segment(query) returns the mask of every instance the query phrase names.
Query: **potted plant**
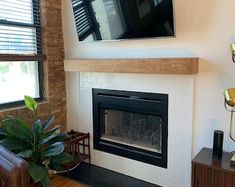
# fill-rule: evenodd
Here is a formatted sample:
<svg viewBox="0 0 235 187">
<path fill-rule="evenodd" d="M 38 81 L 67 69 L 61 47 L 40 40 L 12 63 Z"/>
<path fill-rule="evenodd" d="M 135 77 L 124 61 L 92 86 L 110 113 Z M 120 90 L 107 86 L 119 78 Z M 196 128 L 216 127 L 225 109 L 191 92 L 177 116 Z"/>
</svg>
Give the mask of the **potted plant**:
<svg viewBox="0 0 235 187">
<path fill-rule="evenodd" d="M 32 111 L 35 121 L 33 125 L 31 126 L 24 121 L 19 118 L 15 117 L 9 116 L 3 120 L 0 124 L 0 144 L 24 159 L 29 163 L 29 172 L 31 179 L 34 183 L 40 183 L 44 187 L 48 187 L 50 182 L 49 181 L 49 171 L 52 170 L 60 171 L 63 170 L 63 164 L 73 161 L 73 157 L 64 151 L 65 149 L 65 144 L 62 142 L 69 137 L 66 133 L 58 133 L 60 126 L 51 127 L 54 117 L 50 115 L 47 120 L 43 121 L 37 118 L 37 114 L 36 114 L 38 106 L 37 102 L 31 97 L 25 95 L 24 99 L 25 105 L 28 109 Z"/>
</svg>

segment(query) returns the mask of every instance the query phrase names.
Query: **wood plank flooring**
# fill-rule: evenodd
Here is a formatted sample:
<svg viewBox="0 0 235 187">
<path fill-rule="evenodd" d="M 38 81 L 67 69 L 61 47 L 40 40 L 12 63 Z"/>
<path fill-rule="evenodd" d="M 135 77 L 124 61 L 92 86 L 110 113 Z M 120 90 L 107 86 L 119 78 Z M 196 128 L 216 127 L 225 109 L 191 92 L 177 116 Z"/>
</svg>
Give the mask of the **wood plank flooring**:
<svg viewBox="0 0 235 187">
<path fill-rule="evenodd" d="M 51 184 L 52 187 L 85 187 L 85 185 L 79 183 L 73 180 L 69 179 L 66 178 L 61 176 L 55 175 L 50 178 Z"/>
</svg>

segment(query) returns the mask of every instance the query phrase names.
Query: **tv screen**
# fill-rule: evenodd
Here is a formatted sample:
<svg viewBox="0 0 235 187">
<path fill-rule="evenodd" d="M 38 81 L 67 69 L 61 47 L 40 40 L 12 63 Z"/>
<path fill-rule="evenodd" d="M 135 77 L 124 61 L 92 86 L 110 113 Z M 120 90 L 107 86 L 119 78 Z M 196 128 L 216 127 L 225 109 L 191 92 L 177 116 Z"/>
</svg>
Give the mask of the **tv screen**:
<svg viewBox="0 0 235 187">
<path fill-rule="evenodd" d="M 174 21 L 173 0 L 72 0 L 73 11 L 78 35 L 80 41 L 108 40 L 115 40 L 140 38 L 159 37 L 171 37 L 175 35 Z"/>
</svg>

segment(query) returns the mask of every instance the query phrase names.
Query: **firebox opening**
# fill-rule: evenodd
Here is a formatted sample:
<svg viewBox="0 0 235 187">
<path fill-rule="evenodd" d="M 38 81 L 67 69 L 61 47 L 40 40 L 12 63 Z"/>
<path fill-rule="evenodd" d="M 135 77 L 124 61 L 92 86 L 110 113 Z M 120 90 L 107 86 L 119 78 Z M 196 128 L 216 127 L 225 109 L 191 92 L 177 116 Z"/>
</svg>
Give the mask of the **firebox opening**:
<svg viewBox="0 0 235 187">
<path fill-rule="evenodd" d="M 154 115 L 129 112 L 117 110 L 104 109 L 100 111 L 102 116 L 105 116 L 104 125 L 101 134 L 101 139 L 131 146 L 156 152 L 161 153 L 161 117 Z"/>
</svg>

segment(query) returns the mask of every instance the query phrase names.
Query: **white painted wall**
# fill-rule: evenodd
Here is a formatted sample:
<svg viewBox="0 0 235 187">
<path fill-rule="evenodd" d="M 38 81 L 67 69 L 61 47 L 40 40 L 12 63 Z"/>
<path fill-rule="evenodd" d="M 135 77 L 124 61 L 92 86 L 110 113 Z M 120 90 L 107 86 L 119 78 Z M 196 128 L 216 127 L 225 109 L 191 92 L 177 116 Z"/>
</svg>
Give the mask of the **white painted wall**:
<svg viewBox="0 0 235 187">
<path fill-rule="evenodd" d="M 224 146 L 224 150 L 229 151 L 235 150 L 235 146 L 228 137 L 229 115 L 225 110 L 223 104 L 223 90 L 229 87 L 235 87 L 235 65 L 231 61 L 230 42 L 235 40 L 234 8 L 235 4 L 234 0 L 215 1 L 203 0 L 175 0 L 176 36 L 176 38 L 138 40 L 115 42 L 79 43 L 77 37 L 71 9 L 70 0 L 63 0 L 63 21 L 65 49 L 66 58 L 124 58 L 128 57 L 132 58 L 171 57 L 200 56 L 200 72 L 195 77 L 194 100 L 194 118 L 192 140 L 192 147 L 193 157 L 203 146 L 212 147 L 213 132 L 216 128 L 225 131 Z M 79 73 L 67 73 L 68 97 L 68 124 L 72 127 L 76 127 L 79 111 L 79 88 Z"/>
</svg>

